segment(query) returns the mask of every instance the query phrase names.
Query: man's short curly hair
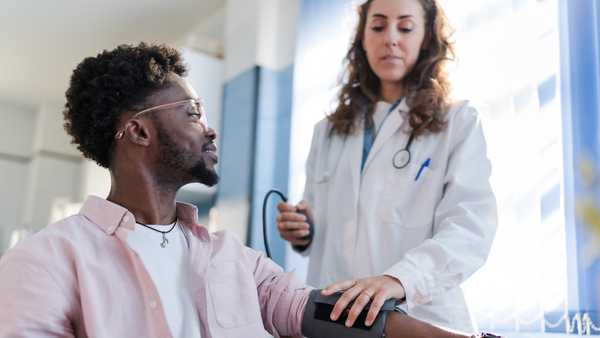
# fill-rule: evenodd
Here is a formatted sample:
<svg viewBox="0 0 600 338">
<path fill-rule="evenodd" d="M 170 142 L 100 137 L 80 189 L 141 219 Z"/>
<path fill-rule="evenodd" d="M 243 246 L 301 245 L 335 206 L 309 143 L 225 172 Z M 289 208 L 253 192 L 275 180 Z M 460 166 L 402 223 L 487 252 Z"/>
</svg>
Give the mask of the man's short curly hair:
<svg viewBox="0 0 600 338">
<path fill-rule="evenodd" d="M 108 168 L 111 164 L 112 154 L 117 123 L 122 112 L 141 109 L 145 100 L 152 91 L 167 86 L 167 76 L 170 72 L 184 77 L 187 70 L 179 50 L 163 45 L 152 45 L 141 42 L 138 46 L 122 45 L 111 51 L 105 50 L 96 56 L 84 59 L 76 68 L 71 77 L 70 86 L 66 93 L 67 100 L 63 114 L 65 121 L 64 128 L 72 137 L 72 143 L 76 144 L 85 157 L 93 160 L 103 167 Z"/>
</svg>

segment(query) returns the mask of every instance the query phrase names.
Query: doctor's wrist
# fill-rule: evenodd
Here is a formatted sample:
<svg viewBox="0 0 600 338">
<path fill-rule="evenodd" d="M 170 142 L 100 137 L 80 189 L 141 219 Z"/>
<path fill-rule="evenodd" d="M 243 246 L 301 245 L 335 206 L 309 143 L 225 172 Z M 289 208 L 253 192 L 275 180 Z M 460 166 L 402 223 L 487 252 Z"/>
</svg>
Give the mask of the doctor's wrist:
<svg viewBox="0 0 600 338">
<path fill-rule="evenodd" d="M 292 244 L 292 248 L 296 251 L 300 253 L 305 251 L 309 248 L 312 243 L 312 240 L 311 240 L 306 244 L 302 245 Z"/>
<path fill-rule="evenodd" d="M 397 300 L 402 302 L 406 301 L 406 290 L 404 286 L 404 285 L 400 279 L 392 275 L 388 274 L 386 274 L 382 275 L 397 283 L 400 288 L 400 290 L 398 290 L 398 293 L 394 295 Z"/>
</svg>

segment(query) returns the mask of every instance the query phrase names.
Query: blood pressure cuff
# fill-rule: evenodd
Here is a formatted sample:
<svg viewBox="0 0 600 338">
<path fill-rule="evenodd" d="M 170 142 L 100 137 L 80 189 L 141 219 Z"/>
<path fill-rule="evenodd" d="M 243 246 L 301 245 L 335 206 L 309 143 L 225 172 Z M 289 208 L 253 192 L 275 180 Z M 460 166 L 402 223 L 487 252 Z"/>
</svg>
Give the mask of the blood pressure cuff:
<svg viewBox="0 0 600 338">
<path fill-rule="evenodd" d="M 349 328 L 344 325 L 347 317 L 347 313 L 342 314 L 335 322 L 330 319 L 330 315 L 341 293 L 337 293 L 329 296 L 325 296 L 321 295 L 321 290 L 317 289 L 311 292 L 305 308 L 301 326 L 302 334 L 308 338 L 342 337 L 347 338 L 379 338 L 384 337 L 384 331 L 387 314 L 391 311 L 396 311 L 403 312 L 396 308 L 396 301 L 392 299 L 386 301 L 382 307 L 373 324 L 368 327 L 364 324 L 371 303 L 367 304 L 354 323 L 353 327 Z M 347 307 L 350 308 L 352 304 Z"/>
</svg>

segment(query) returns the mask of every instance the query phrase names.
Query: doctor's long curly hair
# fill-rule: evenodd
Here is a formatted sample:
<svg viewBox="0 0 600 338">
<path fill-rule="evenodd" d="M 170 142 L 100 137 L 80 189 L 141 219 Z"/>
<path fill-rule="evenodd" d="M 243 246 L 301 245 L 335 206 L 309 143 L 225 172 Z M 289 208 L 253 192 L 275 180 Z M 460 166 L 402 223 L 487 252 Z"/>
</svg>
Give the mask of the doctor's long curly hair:
<svg viewBox="0 0 600 338">
<path fill-rule="evenodd" d="M 445 68 L 446 63 L 454 59 L 454 49 L 450 37 L 451 32 L 445 15 L 437 0 L 418 0 L 425 12 L 426 32 L 424 46 L 415 65 L 406 75 L 403 80 L 406 89 L 408 104 L 410 108 L 409 117 L 410 126 L 416 136 L 428 133 L 438 133 L 446 126 L 446 113 L 450 103 L 450 85 Z M 344 59 L 345 68 L 340 81 L 341 87 L 338 97 L 338 104 L 335 110 L 327 116 L 332 125 L 332 133 L 343 135 L 348 135 L 355 132 L 357 122 L 363 117 L 373 113 L 374 106 L 380 96 L 380 81 L 369 65 L 362 41 L 364 36 L 368 12 L 371 4 L 375 0 L 368 0 L 358 8 L 359 22 L 349 50 Z"/>
</svg>

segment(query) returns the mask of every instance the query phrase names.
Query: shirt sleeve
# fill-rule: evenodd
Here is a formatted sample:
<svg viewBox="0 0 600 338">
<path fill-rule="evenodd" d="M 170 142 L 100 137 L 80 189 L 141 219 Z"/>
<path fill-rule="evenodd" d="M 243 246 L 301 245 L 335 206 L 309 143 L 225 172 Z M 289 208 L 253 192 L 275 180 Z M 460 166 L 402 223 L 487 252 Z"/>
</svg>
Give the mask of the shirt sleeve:
<svg viewBox="0 0 600 338">
<path fill-rule="evenodd" d="M 292 272 L 285 273 L 278 265 L 257 251 L 247 248 L 246 254 L 254 263 L 254 275 L 256 282 L 263 323 L 268 332 L 276 337 L 287 336 L 297 336 L 301 337 L 301 324 L 304 311 L 309 294 L 312 289 L 306 286 L 298 280 Z"/>
<path fill-rule="evenodd" d="M 74 337 L 74 332 L 68 317 L 70 305 L 65 290 L 44 265 L 42 261 L 33 257 L 25 252 L 17 251 L 13 249 L 6 254 L 0 262 L 0 337 L 21 338 L 60 338 Z"/>
<path fill-rule="evenodd" d="M 316 170 L 316 160 L 323 144 L 322 139 L 323 135 L 322 129 L 328 129 L 323 127 L 323 122 L 319 122 L 314 129 L 309 154 L 305 164 L 305 172 L 306 176 L 305 185 L 303 196 L 303 199 L 313 211 L 313 217 L 314 215 L 314 186 Z M 312 245 L 309 245 L 305 250 L 301 251 L 295 250 L 304 257 L 309 256 Z M 313 222 L 313 226 L 317 226 Z"/>
<path fill-rule="evenodd" d="M 436 296 L 459 285 L 484 264 L 488 256 L 497 226 L 497 213 L 496 200 L 490 185 L 491 165 L 486 153 L 486 144 L 480 120 L 473 108 L 467 107 L 455 117 L 453 134 L 450 139 L 455 140 L 450 152 L 447 169 L 444 178 L 444 192 L 435 210 L 433 230 L 433 236 L 406 253 L 403 258 L 384 273 L 400 280 L 405 289 L 408 308 L 414 306 L 428 303 Z"/>
</svg>

